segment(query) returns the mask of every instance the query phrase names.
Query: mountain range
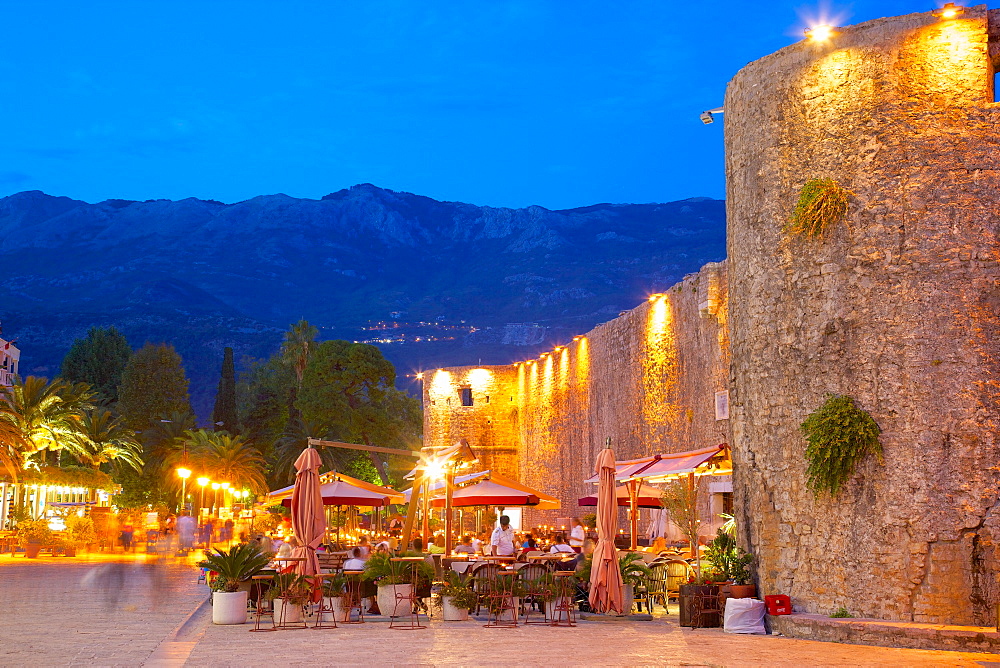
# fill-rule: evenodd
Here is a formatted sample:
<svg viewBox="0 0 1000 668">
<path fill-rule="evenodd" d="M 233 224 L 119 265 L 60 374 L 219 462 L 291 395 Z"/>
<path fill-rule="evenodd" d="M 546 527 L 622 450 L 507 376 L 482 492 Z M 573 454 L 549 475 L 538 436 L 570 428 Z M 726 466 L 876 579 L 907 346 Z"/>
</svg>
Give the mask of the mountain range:
<svg viewBox="0 0 1000 668">
<path fill-rule="evenodd" d="M 172 342 L 185 359 L 195 410 L 204 420 L 210 413 L 224 346 L 232 346 L 239 357 L 267 357 L 276 350 L 289 324 L 304 318 L 320 328 L 321 338 L 374 341 L 403 374 L 445 364 L 504 363 L 527 357 L 636 305 L 651 291 L 662 291 L 705 263 L 725 257 L 725 202 L 701 197 L 661 204 L 601 204 L 565 210 L 499 208 L 451 202 L 360 184 L 313 201 L 276 193 L 232 204 L 199 199 L 134 201 L 113 199 L 93 204 L 31 190 L 0 198 L 0 314 L 5 338 L 16 338 L 22 351 L 21 374 L 54 376 L 68 347 L 90 327 L 116 325 L 136 348 L 148 340 Z"/>
</svg>

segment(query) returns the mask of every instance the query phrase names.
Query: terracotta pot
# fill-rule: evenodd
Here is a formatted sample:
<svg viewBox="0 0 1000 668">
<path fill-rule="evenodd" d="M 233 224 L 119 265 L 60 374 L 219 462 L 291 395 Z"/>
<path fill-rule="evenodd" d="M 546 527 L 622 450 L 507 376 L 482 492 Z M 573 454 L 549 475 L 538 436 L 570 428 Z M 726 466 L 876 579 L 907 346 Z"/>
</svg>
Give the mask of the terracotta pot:
<svg viewBox="0 0 1000 668">
<path fill-rule="evenodd" d="M 42 546 L 40 543 L 27 543 L 25 546 L 25 554 L 27 558 L 37 558 L 39 554 L 40 550 Z"/>
</svg>

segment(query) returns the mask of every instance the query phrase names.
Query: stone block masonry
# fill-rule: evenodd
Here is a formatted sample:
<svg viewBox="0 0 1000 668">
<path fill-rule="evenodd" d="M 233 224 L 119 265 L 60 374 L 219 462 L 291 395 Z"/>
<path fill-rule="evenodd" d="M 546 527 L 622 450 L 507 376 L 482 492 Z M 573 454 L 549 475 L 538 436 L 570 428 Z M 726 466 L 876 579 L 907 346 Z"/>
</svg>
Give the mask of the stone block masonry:
<svg viewBox="0 0 1000 668">
<path fill-rule="evenodd" d="M 588 511 L 577 506 L 578 498 L 594 493 L 594 486 L 582 482 L 592 475 L 596 454 L 610 437 L 617 458 L 626 459 L 659 452 L 688 450 L 726 442 L 726 420 L 716 419 L 716 393 L 728 390 L 728 354 L 726 263 L 713 263 L 630 311 L 533 360 L 505 366 L 455 367 L 424 373 L 424 438 L 427 445 L 448 445 L 465 437 L 480 456 L 482 467 L 496 470 L 561 499 L 561 511 L 527 511 L 527 525 L 555 524 L 556 519 Z"/>
<path fill-rule="evenodd" d="M 748 65 L 730 82 L 725 100 L 732 356 L 731 420 L 735 499 L 745 536 L 758 557 L 758 582 L 765 593 L 789 593 L 797 610 L 828 615 L 841 605 L 857 615 L 884 619 L 959 624 L 993 623 L 997 602 L 1000 478 L 1000 273 L 998 252 L 1000 172 L 1000 106 L 992 101 L 999 14 L 980 5 L 949 21 L 927 13 L 878 20 L 841 29 L 826 43 L 801 42 Z M 881 425 L 885 465 L 866 460 L 840 496 L 815 498 L 807 488 L 800 422 L 822 403 L 825 393 L 848 394 Z M 811 178 L 833 178 L 852 193 L 846 220 L 821 239 L 794 237 L 782 231 L 803 184 Z"/>
</svg>

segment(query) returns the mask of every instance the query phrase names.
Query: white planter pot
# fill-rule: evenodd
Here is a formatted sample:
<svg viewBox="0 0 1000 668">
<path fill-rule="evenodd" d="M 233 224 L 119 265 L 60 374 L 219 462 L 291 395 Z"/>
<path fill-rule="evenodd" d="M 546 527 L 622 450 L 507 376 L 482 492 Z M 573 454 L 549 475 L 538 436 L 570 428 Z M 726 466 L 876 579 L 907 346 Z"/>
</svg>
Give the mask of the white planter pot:
<svg viewBox="0 0 1000 668">
<path fill-rule="evenodd" d="M 469 618 L 469 612 L 466 608 L 461 608 L 454 606 L 452 597 L 442 597 L 442 608 L 444 621 L 467 621 Z"/>
<path fill-rule="evenodd" d="M 622 590 L 623 613 L 625 615 L 631 614 L 632 608 L 634 604 L 634 590 L 633 585 L 623 585 Z"/>
<path fill-rule="evenodd" d="M 410 603 L 405 600 L 400 601 L 397 610 L 397 593 L 408 596 L 412 593 L 412 584 L 400 584 L 396 585 L 382 585 L 377 587 L 377 601 L 379 609 L 383 615 L 390 617 L 396 617 L 406 615 L 410 613 Z"/>
<path fill-rule="evenodd" d="M 564 601 L 571 603 L 570 597 L 560 597 L 544 603 L 545 605 L 546 616 L 548 620 L 555 620 L 560 611 L 557 611 L 557 605 Z M 565 617 L 566 613 L 562 612 L 561 614 Z"/>
<path fill-rule="evenodd" d="M 325 608 L 332 608 L 334 621 L 339 622 L 344 622 L 349 621 L 350 608 L 347 603 L 348 599 L 344 595 L 330 598 L 325 597 L 323 603 Z M 328 612 L 323 615 L 330 615 Z M 326 621 L 324 618 L 322 621 Z"/>
<path fill-rule="evenodd" d="M 303 619 L 302 615 L 303 611 L 301 603 L 291 603 L 282 598 L 276 598 L 274 601 L 274 619 L 276 624 L 289 623 L 299 623 Z"/>
<path fill-rule="evenodd" d="M 212 599 L 212 616 L 214 624 L 225 625 L 244 624 L 247 620 L 247 591 L 238 591 L 236 592 L 214 592 Z"/>
<path fill-rule="evenodd" d="M 501 612 L 498 618 L 498 621 L 515 621 L 519 615 L 519 611 L 520 597 L 510 597 L 508 605 L 511 609 L 506 609 Z"/>
</svg>

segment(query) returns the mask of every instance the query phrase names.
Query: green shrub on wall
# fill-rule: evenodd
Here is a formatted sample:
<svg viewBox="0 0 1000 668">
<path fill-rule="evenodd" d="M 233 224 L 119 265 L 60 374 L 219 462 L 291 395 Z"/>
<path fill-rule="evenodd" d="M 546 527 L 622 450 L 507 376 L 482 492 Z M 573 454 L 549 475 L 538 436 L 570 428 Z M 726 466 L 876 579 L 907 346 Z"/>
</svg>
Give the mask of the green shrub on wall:
<svg viewBox="0 0 1000 668">
<path fill-rule="evenodd" d="M 850 397 L 828 394 L 823 404 L 806 418 L 800 428 L 808 443 L 806 451 L 808 485 L 818 497 L 824 490 L 835 496 L 854 473 L 857 463 L 871 453 L 882 463 L 882 448 L 879 441 L 880 429 L 872 417 L 857 405 Z"/>
<path fill-rule="evenodd" d="M 786 226 L 786 230 L 792 233 L 815 237 L 822 236 L 828 228 L 844 219 L 847 211 L 849 192 L 832 179 L 809 179 L 801 189 L 797 203 Z"/>
</svg>

